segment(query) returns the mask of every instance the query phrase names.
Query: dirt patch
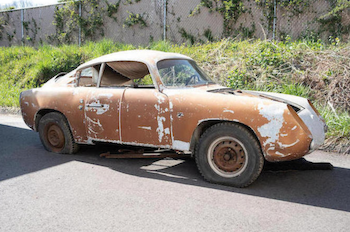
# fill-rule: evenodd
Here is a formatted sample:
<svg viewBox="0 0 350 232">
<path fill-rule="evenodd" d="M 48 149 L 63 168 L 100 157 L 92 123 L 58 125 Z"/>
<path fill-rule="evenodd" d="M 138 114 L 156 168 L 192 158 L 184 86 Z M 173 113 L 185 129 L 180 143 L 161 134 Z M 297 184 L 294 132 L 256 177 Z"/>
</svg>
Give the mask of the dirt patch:
<svg viewBox="0 0 350 232">
<path fill-rule="evenodd" d="M 20 108 L 16 107 L 6 107 L 0 106 L 0 114 L 4 114 L 19 115 L 21 114 L 21 112 Z"/>
<path fill-rule="evenodd" d="M 350 139 L 345 137 L 340 137 L 338 138 L 330 138 L 326 139 L 324 143 L 320 148 L 320 150 L 323 150 L 329 152 L 334 152 L 344 154 L 350 154 Z"/>
</svg>

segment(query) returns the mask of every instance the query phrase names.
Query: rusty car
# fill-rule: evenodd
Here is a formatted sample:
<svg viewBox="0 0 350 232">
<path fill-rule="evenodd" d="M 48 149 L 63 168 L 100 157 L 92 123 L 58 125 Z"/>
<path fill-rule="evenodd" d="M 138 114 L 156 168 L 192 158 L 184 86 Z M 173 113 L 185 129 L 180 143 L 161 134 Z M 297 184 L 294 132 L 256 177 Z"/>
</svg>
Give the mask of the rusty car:
<svg viewBox="0 0 350 232">
<path fill-rule="evenodd" d="M 228 88 L 214 82 L 190 57 L 175 53 L 147 50 L 132 50 L 118 52 L 102 56 L 82 64 L 73 71 L 53 77 L 41 87 L 24 91 L 20 94 L 20 106 L 24 121 L 32 129 L 38 132 L 44 148 L 51 152 L 71 154 L 77 152 L 79 145 L 103 142 L 158 149 L 167 149 L 188 154 L 194 157 L 199 171 L 206 181 L 239 187 L 247 186 L 257 179 L 261 172 L 265 161 L 273 162 L 286 161 L 298 159 L 318 148 L 324 142 L 326 127 L 325 121 L 310 101 L 301 97 L 274 93 L 238 90 Z"/>
</svg>

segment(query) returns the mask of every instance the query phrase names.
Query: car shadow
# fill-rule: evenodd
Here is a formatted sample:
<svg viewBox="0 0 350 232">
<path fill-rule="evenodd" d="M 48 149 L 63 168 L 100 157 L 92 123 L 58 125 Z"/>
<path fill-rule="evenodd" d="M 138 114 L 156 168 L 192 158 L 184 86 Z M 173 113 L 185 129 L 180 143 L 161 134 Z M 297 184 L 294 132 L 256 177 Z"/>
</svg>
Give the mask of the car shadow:
<svg viewBox="0 0 350 232">
<path fill-rule="evenodd" d="M 307 167 L 300 170 L 300 164 L 294 163 L 279 168 L 275 166 L 265 168 L 258 179 L 250 186 L 246 188 L 237 188 L 209 183 L 203 180 L 198 171 L 194 160 L 189 157 L 182 158 L 122 159 L 110 159 L 99 157 L 100 154 L 118 149 L 114 146 L 83 146 L 77 155 L 61 155 L 52 153 L 45 151 L 40 142 L 38 134 L 29 130 L 0 124 L 0 181 L 42 170 L 73 161 L 77 161 L 107 167 L 117 172 L 135 176 L 207 188 L 243 194 L 301 204 L 350 212 L 350 199 L 348 195 L 350 191 L 350 170 L 345 168 L 334 167 L 332 171 L 328 170 L 309 170 Z"/>
</svg>

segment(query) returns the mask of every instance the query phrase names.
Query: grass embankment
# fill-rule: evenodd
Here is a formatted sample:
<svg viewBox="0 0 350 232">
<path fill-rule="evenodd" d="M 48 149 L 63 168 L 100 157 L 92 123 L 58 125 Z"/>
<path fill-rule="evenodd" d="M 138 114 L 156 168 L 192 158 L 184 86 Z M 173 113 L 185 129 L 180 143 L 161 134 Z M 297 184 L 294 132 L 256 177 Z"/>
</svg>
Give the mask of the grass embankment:
<svg viewBox="0 0 350 232">
<path fill-rule="evenodd" d="M 235 88 L 277 92 L 296 95 L 311 99 L 326 120 L 329 127 L 327 135 L 327 145 L 329 150 L 344 151 L 350 146 L 350 95 L 349 91 L 350 85 L 349 63 L 350 59 L 350 44 L 336 44 L 326 45 L 320 42 L 312 42 L 308 41 L 272 43 L 268 41 L 242 41 L 224 40 L 212 43 L 193 45 L 175 45 L 163 42 L 158 42 L 145 47 L 137 47 L 130 45 L 115 43 L 111 41 L 105 40 L 100 42 L 86 44 L 81 47 L 74 45 L 64 45 L 57 47 L 44 45 L 37 48 L 27 47 L 17 47 L 1 48 L 0 59 L 0 106 L 18 106 L 18 100 L 19 94 L 22 90 L 39 86 L 58 73 L 64 71 L 69 71 L 88 60 L 109 53 L 123 50 L 138 49 L 149 49 L 181 53 L 189 56 L 196 60 L 210 75 L 225 85 Z"/>
</svg>

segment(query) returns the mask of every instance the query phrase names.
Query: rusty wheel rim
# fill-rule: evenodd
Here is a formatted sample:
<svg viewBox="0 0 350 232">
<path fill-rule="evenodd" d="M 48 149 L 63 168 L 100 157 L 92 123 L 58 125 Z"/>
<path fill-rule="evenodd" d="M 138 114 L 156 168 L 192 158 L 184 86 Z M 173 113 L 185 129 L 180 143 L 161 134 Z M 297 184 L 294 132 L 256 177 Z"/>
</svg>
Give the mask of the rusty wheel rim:
<svg viewBox="0 0 350 232">
<path fill-rule="evenodd" d="M 47 140 L 53 151 L 59 151 L 63 149 L 65 143 L 65 139 L 64 134 L 60 127 L 56 124 L 52 123 L 47 126 L 46 135 Z"/>
<path fill-rule="evenodd" d="M 220 176 L 227 177 L 234 177 L 240 175 L 246 168 L 248 159 L 247 152 L 244 145 L 236 139 L 232 137 L 226 136 L 228 137 L 222 137 L 217 139 L 210 145 L 208 154 L 208 158 L 209 164 L 215 173 L 219 174 Z"/>
</svg>

